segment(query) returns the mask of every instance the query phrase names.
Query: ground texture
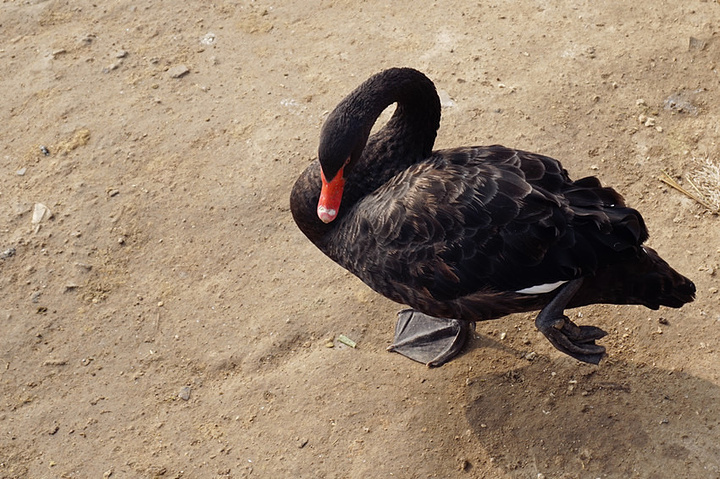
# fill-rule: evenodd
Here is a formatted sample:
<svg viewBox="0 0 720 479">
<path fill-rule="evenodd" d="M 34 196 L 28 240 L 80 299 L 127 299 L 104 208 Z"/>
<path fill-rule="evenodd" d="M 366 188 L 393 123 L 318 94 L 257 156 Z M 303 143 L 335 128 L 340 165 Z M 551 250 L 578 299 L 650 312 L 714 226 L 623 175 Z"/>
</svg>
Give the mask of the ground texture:
<svg viewBox="0 0 720 479">
<path fill-rule="evenodd" d="M 659 180 L 663 170 L 682 183 L 707 158 L 720 158 L 720 4 L 710 1 L 420 1 L 112 1 L 1 1 L 0 6 L 0 293 L 0 478 L 178 477 L 419 478 L 716 478 L 720 477 L 720 299 L 717 272 L 720 267 L 720 218 Z M 437 148 L 497 143 L 557 157 L 575 178 L 593 174 L 617 188 L 645 217 L 652 235 L 649 244 L 698 285 L 698 299 L 682 309 L 653 311 L 633 306 L 596 306 L 570 311 L 576 322 L 603 327 L 609 355 L 598 367 L 582 364 L 559 353 L 534 329 L 532 313 L 479 324 L 476 336 L 461 358 L 434 370 L 387 352 L 399 306 L 381 297 L 319 253 L 299 232 L 290 217 L 288 199 L 293 181 L 315 156 L 320 125 L 338 101 L 368 76 L 390 66 L 413 66 L 427 73 L 442 92 L 445 105 Z M 358 342 L 355 350 L 336 341 L 341 333 Z"/>
</svg>

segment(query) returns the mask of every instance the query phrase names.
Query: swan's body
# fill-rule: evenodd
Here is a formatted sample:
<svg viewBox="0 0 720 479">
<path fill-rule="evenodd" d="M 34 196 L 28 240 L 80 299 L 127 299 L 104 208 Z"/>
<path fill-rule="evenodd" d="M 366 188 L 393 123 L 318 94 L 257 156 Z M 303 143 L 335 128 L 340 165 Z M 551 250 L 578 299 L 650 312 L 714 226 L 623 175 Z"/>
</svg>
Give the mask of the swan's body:
<svg viewBox="0 0 720 479">
<path fill-rule="evenodd" d="M 577 327 L 561 314 L 564 308 L 596 303 L 641 304 L 656 310 L 660 305 L 679 307 L 693 299 L 695 288 L 691 281 L 674 271 L 654 251 L 641 245 L 649 237 L 643 219 L 636 210 L 626 207 L 621 196 L 591 176 L 574 182 L 556 159 L 500 146 L 470 147 L 432 151 L 440 116 L 440 105 L 433 83 L 413 69 L 391 69 L 372 77 L 342 101 L 327 120 L 322 130 L 318 161 L 311 164 L 298 179 L 291 194 L 292 215 L 302 231 L 320 250 L 382 295 L 432 317 L 458 320 L 462 328 L 470 322 L 497 318 L 507 314 L 546 308 L 535 323 L 555 346 L 581 360 L 598 362 L 605 349 L 593 342 L 605 334 L 596 327 Z M 369 136 L 370 129 L 383 109 L 395 101 L 398 106 L 391 120 L 375 135 Z"/>
</svg>

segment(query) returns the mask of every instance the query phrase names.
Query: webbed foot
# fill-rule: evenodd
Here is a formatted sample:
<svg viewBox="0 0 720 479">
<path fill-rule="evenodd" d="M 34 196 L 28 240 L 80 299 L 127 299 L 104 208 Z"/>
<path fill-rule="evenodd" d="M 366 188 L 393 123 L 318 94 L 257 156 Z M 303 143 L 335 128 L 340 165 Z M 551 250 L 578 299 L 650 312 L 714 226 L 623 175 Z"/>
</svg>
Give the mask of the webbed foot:
<svg viewBox="0 0 720 479">
<path fill-rule="evenodd" d="M 568 282 L 552 301 L 541 310 L 536 319 L 535 323 L 538 330 L 544 334 L 554 347 L 576 359 L 587 363 L 598 364 L 604 355 L 605 347 L 595 344 L 595 340 L 604 337 L 607 333 L 601 329 L 593 326 L 578 326 L 563 314 L 564 309 L 582 284 L 582 278 Z"/>
<path fill-rule="evenodd" d="M 388 351 L 396 352 L 411 359 L 425 364 L 429 367 L 437 367 L 447 362 L 457 355 L 463 347 L 467 339 L 468 333 L 471 329 L 471 323 L 454 319 L 445 319 L 433 317 L 411 309 L 399 311 L 393 344 L 388 347 Z"/>
</svg>

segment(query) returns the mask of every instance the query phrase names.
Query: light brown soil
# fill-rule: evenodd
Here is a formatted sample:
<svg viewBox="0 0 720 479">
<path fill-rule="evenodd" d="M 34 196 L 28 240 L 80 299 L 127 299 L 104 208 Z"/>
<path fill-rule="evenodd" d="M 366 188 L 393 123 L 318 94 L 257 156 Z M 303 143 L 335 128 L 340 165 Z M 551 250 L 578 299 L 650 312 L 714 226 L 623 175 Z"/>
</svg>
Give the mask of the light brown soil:
<svg viewBox="0 0 720 479">
<path fill-rule="evenodd" d="M 0 472 L 2 478 L 180 477 L 439 478 L 720 478 L 720 303 L 716 273 L 720 265 L 720 219 L 658 180 L 662 169 L 681 179 L 706 157 L 720 159 L 720 7 L 717 2 L 600 1 L 380 2 L 269 0 L 224 2 L 3 0 L 0 6 L 0 118 L 3 133 L 0 148 Z M 644 215 L 652 235 L 649 244 L 698 285 L 698 300 L 680 310 L 651 311 L 637 306 L 594 306 L 571 311 L 578 322 L 606 328 L 609 357 L 595 368 L 559 354 L 534 328 L 531 313 L 480 324 L 471 346 L 460 358 L 436 370 L 386 352 L 399 306 L 379 296 L 322 255 L 299 233 L 289 214 L 288 195 L 295 178 L 315 156 L 319 128 L 327 112 L 363 79 L 389 66 L 413 66 L 427 73 L 455 104 L 444 109 L 437 147 L 500 143 L 557 157 L 576 179 L 593 173 L 623 193 Z M 35 203 L 47 205 L 53 216 L 31 224 Z M 358 348 L 325 345 L 342 333 L 358 342 Z M 686 108 L 665 109 L 665 100 L 676 94 L 688 100 Z"/>
</svg>

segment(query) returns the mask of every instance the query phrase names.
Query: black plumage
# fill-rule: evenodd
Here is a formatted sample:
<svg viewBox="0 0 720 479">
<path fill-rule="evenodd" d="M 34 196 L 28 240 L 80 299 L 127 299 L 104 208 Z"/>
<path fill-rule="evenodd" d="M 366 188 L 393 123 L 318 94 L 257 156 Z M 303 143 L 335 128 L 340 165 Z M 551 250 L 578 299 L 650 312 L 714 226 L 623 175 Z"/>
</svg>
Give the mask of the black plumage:
<svg viewBox="0 0 720 479">
<path fill-rule="evenodd" d="M 641 214 L 626 206 L 622 196 L 593 177 L 572 181 L 557 159 L 496 145 L 432 151 L 440 118 L 440 103 L 433 83 L 419 71 L 404 68 L 387 70 L 370 78 L 341 102 L 327 119 L 321 134 L 318 159 L 301 174 L 291 193 L 291 211 L 300 229 L 323 252 L 381 294 L 427 315 L 470 322 L 497 318 L 510 313 L 544 308 L 563 287 L 544 293 L 531 294 L 519 292 L 534 286 L 564 282 L 578 284 L 558 309 L 595 303 L 640 304 L 655 309 L 662 305 L 678 307 L 694 298 L 694 283 L 673 270 L 653 250 L 642 245 L 649 236 Z M 325 224 L 316 213 L 321 189 L 321 168 L 328 182 L 342 175 L 346 183 L 336 217 Z M 380 131 L 370 137 L 369 131 L 384 108 L 397 102 L 395 114 Z M 591 344 L 595 352 L 603 349 L 593 343 L 600 333 L 574 342 Z"/>
</svg>

